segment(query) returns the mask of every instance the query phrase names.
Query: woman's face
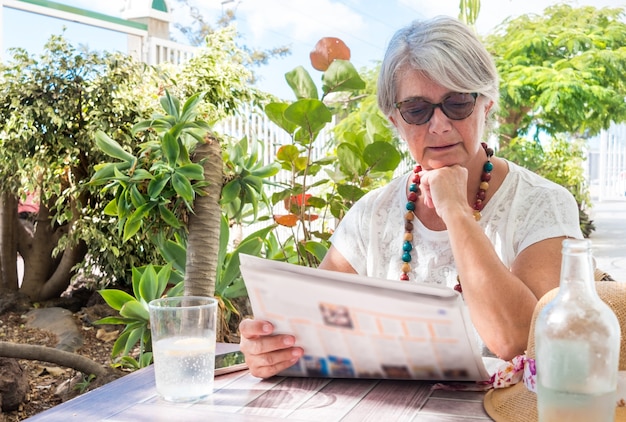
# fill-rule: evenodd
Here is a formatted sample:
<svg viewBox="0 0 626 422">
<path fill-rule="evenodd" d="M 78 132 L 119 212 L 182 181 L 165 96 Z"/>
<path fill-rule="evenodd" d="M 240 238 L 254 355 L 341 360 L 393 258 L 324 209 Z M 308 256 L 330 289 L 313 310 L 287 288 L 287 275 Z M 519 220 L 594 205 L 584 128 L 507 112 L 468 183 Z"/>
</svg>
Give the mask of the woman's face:
<svg viewBox="0 0 626 422">
<path fill-rule="evenodd" d="M 444 114 L 440 107 L 435 108 L 432 116 L 427 123 L 421 125 L 407 124 L 397 108 L 389 118 L 407 144 L 412 157 L 426 170 L 459 164 L 466 168 L 474 158 L 484 163 L 484 153 L 480 144 L 484 132 L 486 117 L 493 103 L 483 96 L 478 96 L 472 114 L 462 120 L 452 120 Z M 446 88 L 424 77 L 414 70 L 406 70 L 399 75 L 396 102 L 418 97 L 434 104 L 439 103 L 452 92 Z"/>
</svg>

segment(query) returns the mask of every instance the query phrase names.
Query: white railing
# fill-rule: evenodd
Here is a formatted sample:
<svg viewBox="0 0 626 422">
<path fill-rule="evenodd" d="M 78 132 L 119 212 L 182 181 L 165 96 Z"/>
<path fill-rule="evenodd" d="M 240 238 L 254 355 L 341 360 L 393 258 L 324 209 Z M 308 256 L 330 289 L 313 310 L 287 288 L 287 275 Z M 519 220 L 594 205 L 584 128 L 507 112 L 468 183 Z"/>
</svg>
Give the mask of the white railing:
<svg viewBox="0 0 626 422">
<path fill-rule="evenodd" d="M 2 27 L 4 17 L 3 13 L 4 7 L 87 25 L 125 34 L 128 36 L 128 53 L 140 60 L 149 64 L 154 65 L 166 62 L 176 64 L 182 64 L 191 58 L 197 49 L 191 46 L 178 43 L 149 35 L 148 28 L 146 24 L 94 12 L 45 0 L 34 2 L 22 0 L 0 0 L 0 29 Z M 3 47 L 2 31 L 0 30 L 0 57 L 2 57 Z"/>
<path fill-rule="evenodd" d="M 599 200 L 622 198 L 626 197 L 626 124 L 620 125 L 612 125 L 610 129 L 601 132 L 600 137 L 599 166 Z"/>
<path fill-rule="evenodd" d="M 187 61 L 192 58 L 198 48 L 154 37 L 148 37 L 146 42 L 148 53 L 146 62 L 151 65 L 155 65 L 166 62 L 178 65 L 183 64 Z"/>
</svg>

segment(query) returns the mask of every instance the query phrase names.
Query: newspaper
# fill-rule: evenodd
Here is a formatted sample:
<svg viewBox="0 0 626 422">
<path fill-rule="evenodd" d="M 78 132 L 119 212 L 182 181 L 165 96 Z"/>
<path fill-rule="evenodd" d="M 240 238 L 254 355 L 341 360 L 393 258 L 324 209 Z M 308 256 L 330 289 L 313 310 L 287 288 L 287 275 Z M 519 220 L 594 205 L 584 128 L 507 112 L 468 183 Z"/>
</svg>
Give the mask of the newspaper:
<svg viewBox="0 0 626 422">
<path fill-rule="evenodd" d="M 485 381 L 490 377 L 479 352 L 475 331 L 470 321 L 467 309 L 459 293 L 450 288 L 374 278 L 306 267 L 240 254 L 241 271 L 249 296 L 255 318 L 271 321 L 277 333 L 295 334 L 297 346 L 304 348 L 305 355 L 293 366 L 280 375 L 344 378 L 368 378 L 467 381 Z"/>
</svg>

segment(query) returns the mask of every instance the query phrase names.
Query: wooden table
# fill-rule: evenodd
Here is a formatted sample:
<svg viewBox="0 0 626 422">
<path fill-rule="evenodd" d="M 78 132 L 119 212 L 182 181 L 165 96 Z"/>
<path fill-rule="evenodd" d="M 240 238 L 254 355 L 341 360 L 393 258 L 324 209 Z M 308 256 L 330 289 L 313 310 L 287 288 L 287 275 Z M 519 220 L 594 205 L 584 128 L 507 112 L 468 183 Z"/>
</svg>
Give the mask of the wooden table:
<svg viewBox="0 0 626 422">
<path fill-rule="evenodd" d="M 336 379 L 276 377 L 266 380 L 253 377 L 246 370 L 216 377 L 214 393 L 206 400 L 194 403 L 172 403 L 162 400 L 156 393 L 153 366 L 132 373 L 28 419 L 28 421 L 64 422 L 77 421 L 83 422 L 104 421 L 110 422 L 165 421 L 200 421 L 217 420 L 221 422 L 233 422 L 250 421 L 259 422 L 285 420 L 296 421 L 343 421 L 406 421 L 423 422 L 490 421 L 482 406 L 483 393 L 436 390 L 431 389 L 432 383 L 411 381 Z"/>
</svg>

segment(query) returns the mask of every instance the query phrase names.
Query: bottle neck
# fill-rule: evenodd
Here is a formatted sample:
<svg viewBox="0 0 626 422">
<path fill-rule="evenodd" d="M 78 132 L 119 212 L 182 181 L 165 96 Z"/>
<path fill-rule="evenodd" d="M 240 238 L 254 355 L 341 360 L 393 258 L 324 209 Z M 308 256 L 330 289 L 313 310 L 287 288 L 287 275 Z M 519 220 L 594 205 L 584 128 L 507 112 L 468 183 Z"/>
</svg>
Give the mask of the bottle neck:
<svg viewBox="0 0 626 422">
<path fill-rule="evenodd" d="M 562 262 L 560 278 L 560 293 L 574 295 L 583 294 L 589 296 L 597 296 L 595 286 L 592 255 L 591 250 L 591 243 L 589 240 L 567 239 L 563 241 L 562 256 Z"/>
</svg>

